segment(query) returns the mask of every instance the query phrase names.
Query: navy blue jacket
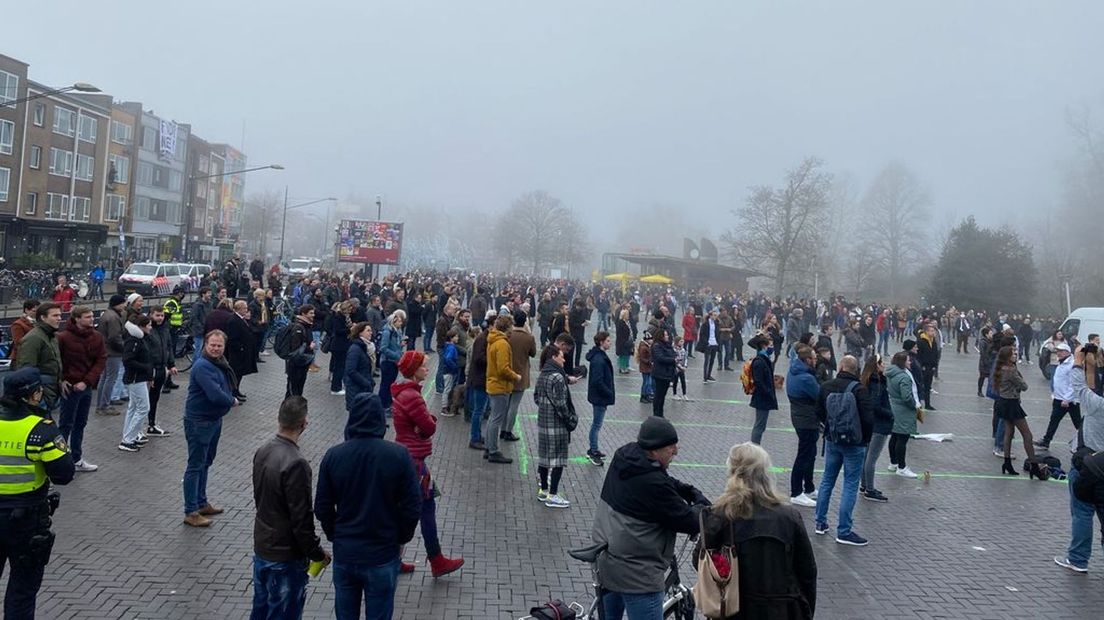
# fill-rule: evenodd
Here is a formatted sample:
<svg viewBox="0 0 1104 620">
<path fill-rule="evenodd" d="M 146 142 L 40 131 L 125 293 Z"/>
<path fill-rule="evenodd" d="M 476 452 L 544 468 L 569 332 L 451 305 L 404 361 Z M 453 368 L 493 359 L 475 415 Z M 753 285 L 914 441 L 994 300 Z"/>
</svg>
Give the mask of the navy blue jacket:
<svg viewBox="0 0 1104 620">
<path fill-rule="evenodd" d="M 234 404 L 233 392 L 225 373 L 201 353 L 191 368 L 184 414 L 185 418 L 204 420 L 216 420 L 224 416 Z"/>
<path fill-rule="evenodd" d="M 651 352 L 653 367 L 652 374 L 653 378 L 670 381 L 675 380 L 676 368 L 676 354 L 669 340 L 666 341 L 657 339 L 653 341 Z"/>
<path fill-rule="evenodd" d="M 763 352 L 758 352 L 752 362 L 752 376 L 754 387 L 749 406 L 757 410 L 778 410 L 778 403 L 773 378 L 773 364 L 769 357 Z"/>
<path fill-rule="evenodd" d="M 812 368 L 801 359 L 793 359 L 789 368 L 785 388 L 791 410 L 791 420 L 795 430 L 819 430 L 819 423 L 816 413 L 816 406 L 819 395 L 819 384 Z"/>
<path fill-rule="evenodd" d="M 343 375 L 343 384 L 345 388 L 345 401 L 347 411 L 351 410 L 355 397 L 363 392 L 375 392 L 372 361 L 367 352 L 366 343 L 359 337 L 349 344 Z"/>
<path fill-rule="evenodd" d="M 885 377 L 877 374 L 872 374 L 867 388 L 869 395 L 869 401 L 874 410 L 873 433 L 888 435 L 892 433 L 894 422 L 894 418 L 890 403 Z"/>
<path fill-rule="evenodd" d="M 586 354 L 586 359 L 589 365 L 588 378 L 588 390 L 587 399 L 592 405 L 603 406 L 611 406 L 615 404 L 615 394 L 613 370 L 612 363 L 607 354 L 599 346 L 594 346 Z"/>
<path fill-rule="evenodd" d="M 376 566 L 393 561 L 400 556 L 401 546 L 411 540 L 421 512 L 421 490 L 411 457 L 404 446 L 385 440 L 386 423 L 382 406 L 377 395 L 363 392 L 354 400 L 346 428 L 346 441 L 327 450 L 320 465 L 314 509 L 325 535 L 333 544 L 334 561 Z"/>
</svg>

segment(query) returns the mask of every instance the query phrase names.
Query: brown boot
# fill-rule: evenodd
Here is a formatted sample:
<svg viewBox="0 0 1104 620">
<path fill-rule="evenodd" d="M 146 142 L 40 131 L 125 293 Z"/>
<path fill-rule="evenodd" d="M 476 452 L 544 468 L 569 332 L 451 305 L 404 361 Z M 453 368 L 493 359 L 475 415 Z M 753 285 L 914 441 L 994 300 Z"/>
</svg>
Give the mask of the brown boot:
<svg viewBox="0 0 1104 620">
<path fill-rule="evenodd" d="M 184 524 L 193 527 L 209 527 L 212 522 L 197 511 L 189 514 L 183 520 Z"/>
<path fill-rule="evenodd" d="M 210 504 L 208 504 L 198 509 L 198 514 L 205 517 L 217 515 L 224 513 L 223 509 L 216 507 Z"/>
</svg>

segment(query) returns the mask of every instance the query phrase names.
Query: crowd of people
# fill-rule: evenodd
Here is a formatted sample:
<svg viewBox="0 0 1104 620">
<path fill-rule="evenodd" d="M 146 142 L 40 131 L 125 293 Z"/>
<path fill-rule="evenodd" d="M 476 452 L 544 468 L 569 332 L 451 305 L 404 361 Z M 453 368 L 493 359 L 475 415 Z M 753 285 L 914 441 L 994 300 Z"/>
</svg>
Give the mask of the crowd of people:
<svg viewBox="0 0 1104 620">
<path fill-rule="evenodd" d="M 790 617 L 811 617 L 815 606 L 816 567 L 799 509 L 814 508 L 814 533 L 827 534 L 830 498 L 840 495 L 835 541 L 860 547 L 868 543 L 852 526 L 856 499 L 887 503 L 873 475 L 884 450 L 895 475 L 915 479 L 906 450 L 938 393 L 933 387 L 944 354 L 978 355 L 978 395 L 993 397 L 993 440 L 1005 474 L 1016 475 L 1010 448 L 1016 430 L 1022 435 L 1029 475 L 1042 477 L 1047 464 L 1033 452 L 1047 450 L 1066 414 L 1081 433 L 1080 445 L 1104 449 L 1104 403 L 1096 334 L 1082 347 L 1039 318 L 941 307 L 922 309 L 851 303 L 840 297 L 819 301 L 666 287 L 629 291 L 592 284 L 524 277 L 464 276 L 418 272 L 375 279 L 358 274 L 319 274 L 288 282 L 259 262 L 230 261 L 186 303 L 183 288 L 152 307 L 139 295 L 112 295 L 98 321 L 89 306 L 29 302 L 11 329 L 13 372 L 5 379 L 4 416 L 36 423 L 37 437 L 47 437 L 31 489 L 10 494 L 39 507 L 49 486 L 98 469 L 87 457 L 83 437 L 96 390 L 96 414 L 121 417 L 119 451 L 134 453 L 172 432 L 157 423 L 160 396 L 174 389 L 179 338 L 189 338 L 194 352 L 183 413 L 187 458 L 182 485 L 184 524 L 202 529 L 225 511 L 208 498 L 207 478 L 215 462 L 225 414 L 249 401 L 242 382 L 275 356 L 284 363 L 285 393 L 274 437 L 254 457 L 254 618 L 299 617 L 304 603 L 306 575 L 332 562 L 337 618 L 391 617 L 397 575 L 418 570 L 402 558 L 419 525 L 433 577 L 457 572 L 466 560 L 444 555 L 437 533 L 438 488 L 429 466 L 439 419 L 463 415 L 469 449 L 480 451 L 488 467 L 511 463 L 520 434 L 519 410 L 527 395 L 536 408 L 537 500 L 551 510 L 572 507 L 560 484 L 580 419 L 570 387 L 583 381 L 591 415 L 585 457 L 596 467 L 609 466 L 592 537 L 607 546 L 598 559 L 608 618 L 653 619 L 674 534 L 705 532 L 697 553 L 782 531 L 783 547 L 757 546 L 739 557 L 741 573 L 757 573 L 755 558 L 781 551 L 793 554 L 792 571 L 760 574 L 747 584 L 751 608 L 786 593 Z M 677 430 L 665 416 L 668 394 L 687 402 L 690 361 L 701 358 L 701 383 L 714 383 L 718 373 L 738 373 L 755 418 L 748 441 L 731 449 L 725 493 L 711 507 L 700 491 L 671 477 L 666 469 L 678 452 Z M 318 467 L 317 487 L 297 445 L 310 420 L 304 390 L 311 374 L 324 374 L 319 355 L 328 355 L 325 379 L 330 396 L 342 396 L 347 415 L 343 443 L 330 448 Z M 618 401 L 618 376 L 640 374 L 639 399 L 652 410 L 635 441 L 604 453 L 601 432 L 606 411 Z M 1035 442 L 1019 399 L 1028 386 L 1019 369 L 1037 342 L 1043 345 L 1053 383 L 1053 404 L 1046 433 Z M 798 442 L 787 502 L 770 481 L 770 458 L 760 444 L 784 393 Z M 1074 542 L 1058 564 L 1082 572 L 1091 549 L 1093 509 L 1071 496 Z M 42 565 L 29 572 L 13 563 L 14 583 L 41 582 Z M 0 474 L 0 512 L 14 508 Z M 818 485 L 813 474 L 822 437 L 824 473 Z M 315 529 L 315 520 L 334 549 L 326 552 Z M 784 379 L 776 370 L 783 357 L 788 367 Z M 11 604 L 26 611 L 26 598 Z"/>
</svg>

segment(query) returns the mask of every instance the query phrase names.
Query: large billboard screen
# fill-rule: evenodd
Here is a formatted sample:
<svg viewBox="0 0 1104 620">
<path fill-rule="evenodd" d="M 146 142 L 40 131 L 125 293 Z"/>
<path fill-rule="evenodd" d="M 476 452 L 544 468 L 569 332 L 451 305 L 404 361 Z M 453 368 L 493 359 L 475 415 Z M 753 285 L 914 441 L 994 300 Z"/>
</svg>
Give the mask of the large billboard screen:
<svg viewBox="0 0 1104 620">
<path fill-rule="evenodd" d="M 341 220 L 339 234 L 338 262 L 346 262 L 397 265 L 400 259 L 403 223 L 362 220 Z"/>
</svg>

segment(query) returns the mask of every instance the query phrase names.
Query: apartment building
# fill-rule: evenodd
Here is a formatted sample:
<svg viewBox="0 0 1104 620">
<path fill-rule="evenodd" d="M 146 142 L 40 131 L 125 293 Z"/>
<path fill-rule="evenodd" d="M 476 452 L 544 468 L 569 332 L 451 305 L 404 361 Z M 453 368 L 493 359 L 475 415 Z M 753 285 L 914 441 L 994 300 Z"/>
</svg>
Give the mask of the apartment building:
<svg viewBox="0 0 1104 620">
<path fill-rule="evenodd" d="M 214 243 L 216 224 L 221 221 L 221 199 L 225 177 L 221 176 L 225 170 L 225 162 L 223 156 L 212 149 L 212 144 L 193 134 L 189 136 L 188 159 L 188 196 L 185 216 L 186 226 L 186 257 L 190 260 L 210 262 L 220 259 L 220 247 Z"/>
<path fill-rule="evenodd" d="M 27 64 L 4 55 L 0 55 L 0 255 L 8 255 L 7 244 L 11 237 L 9 230 L 12 224 L 17 218 L 18 189 L 22 165 L 23 123 L 27 104 L 21 101 L 26 98 L 28 68 Z"/>
</svg>

